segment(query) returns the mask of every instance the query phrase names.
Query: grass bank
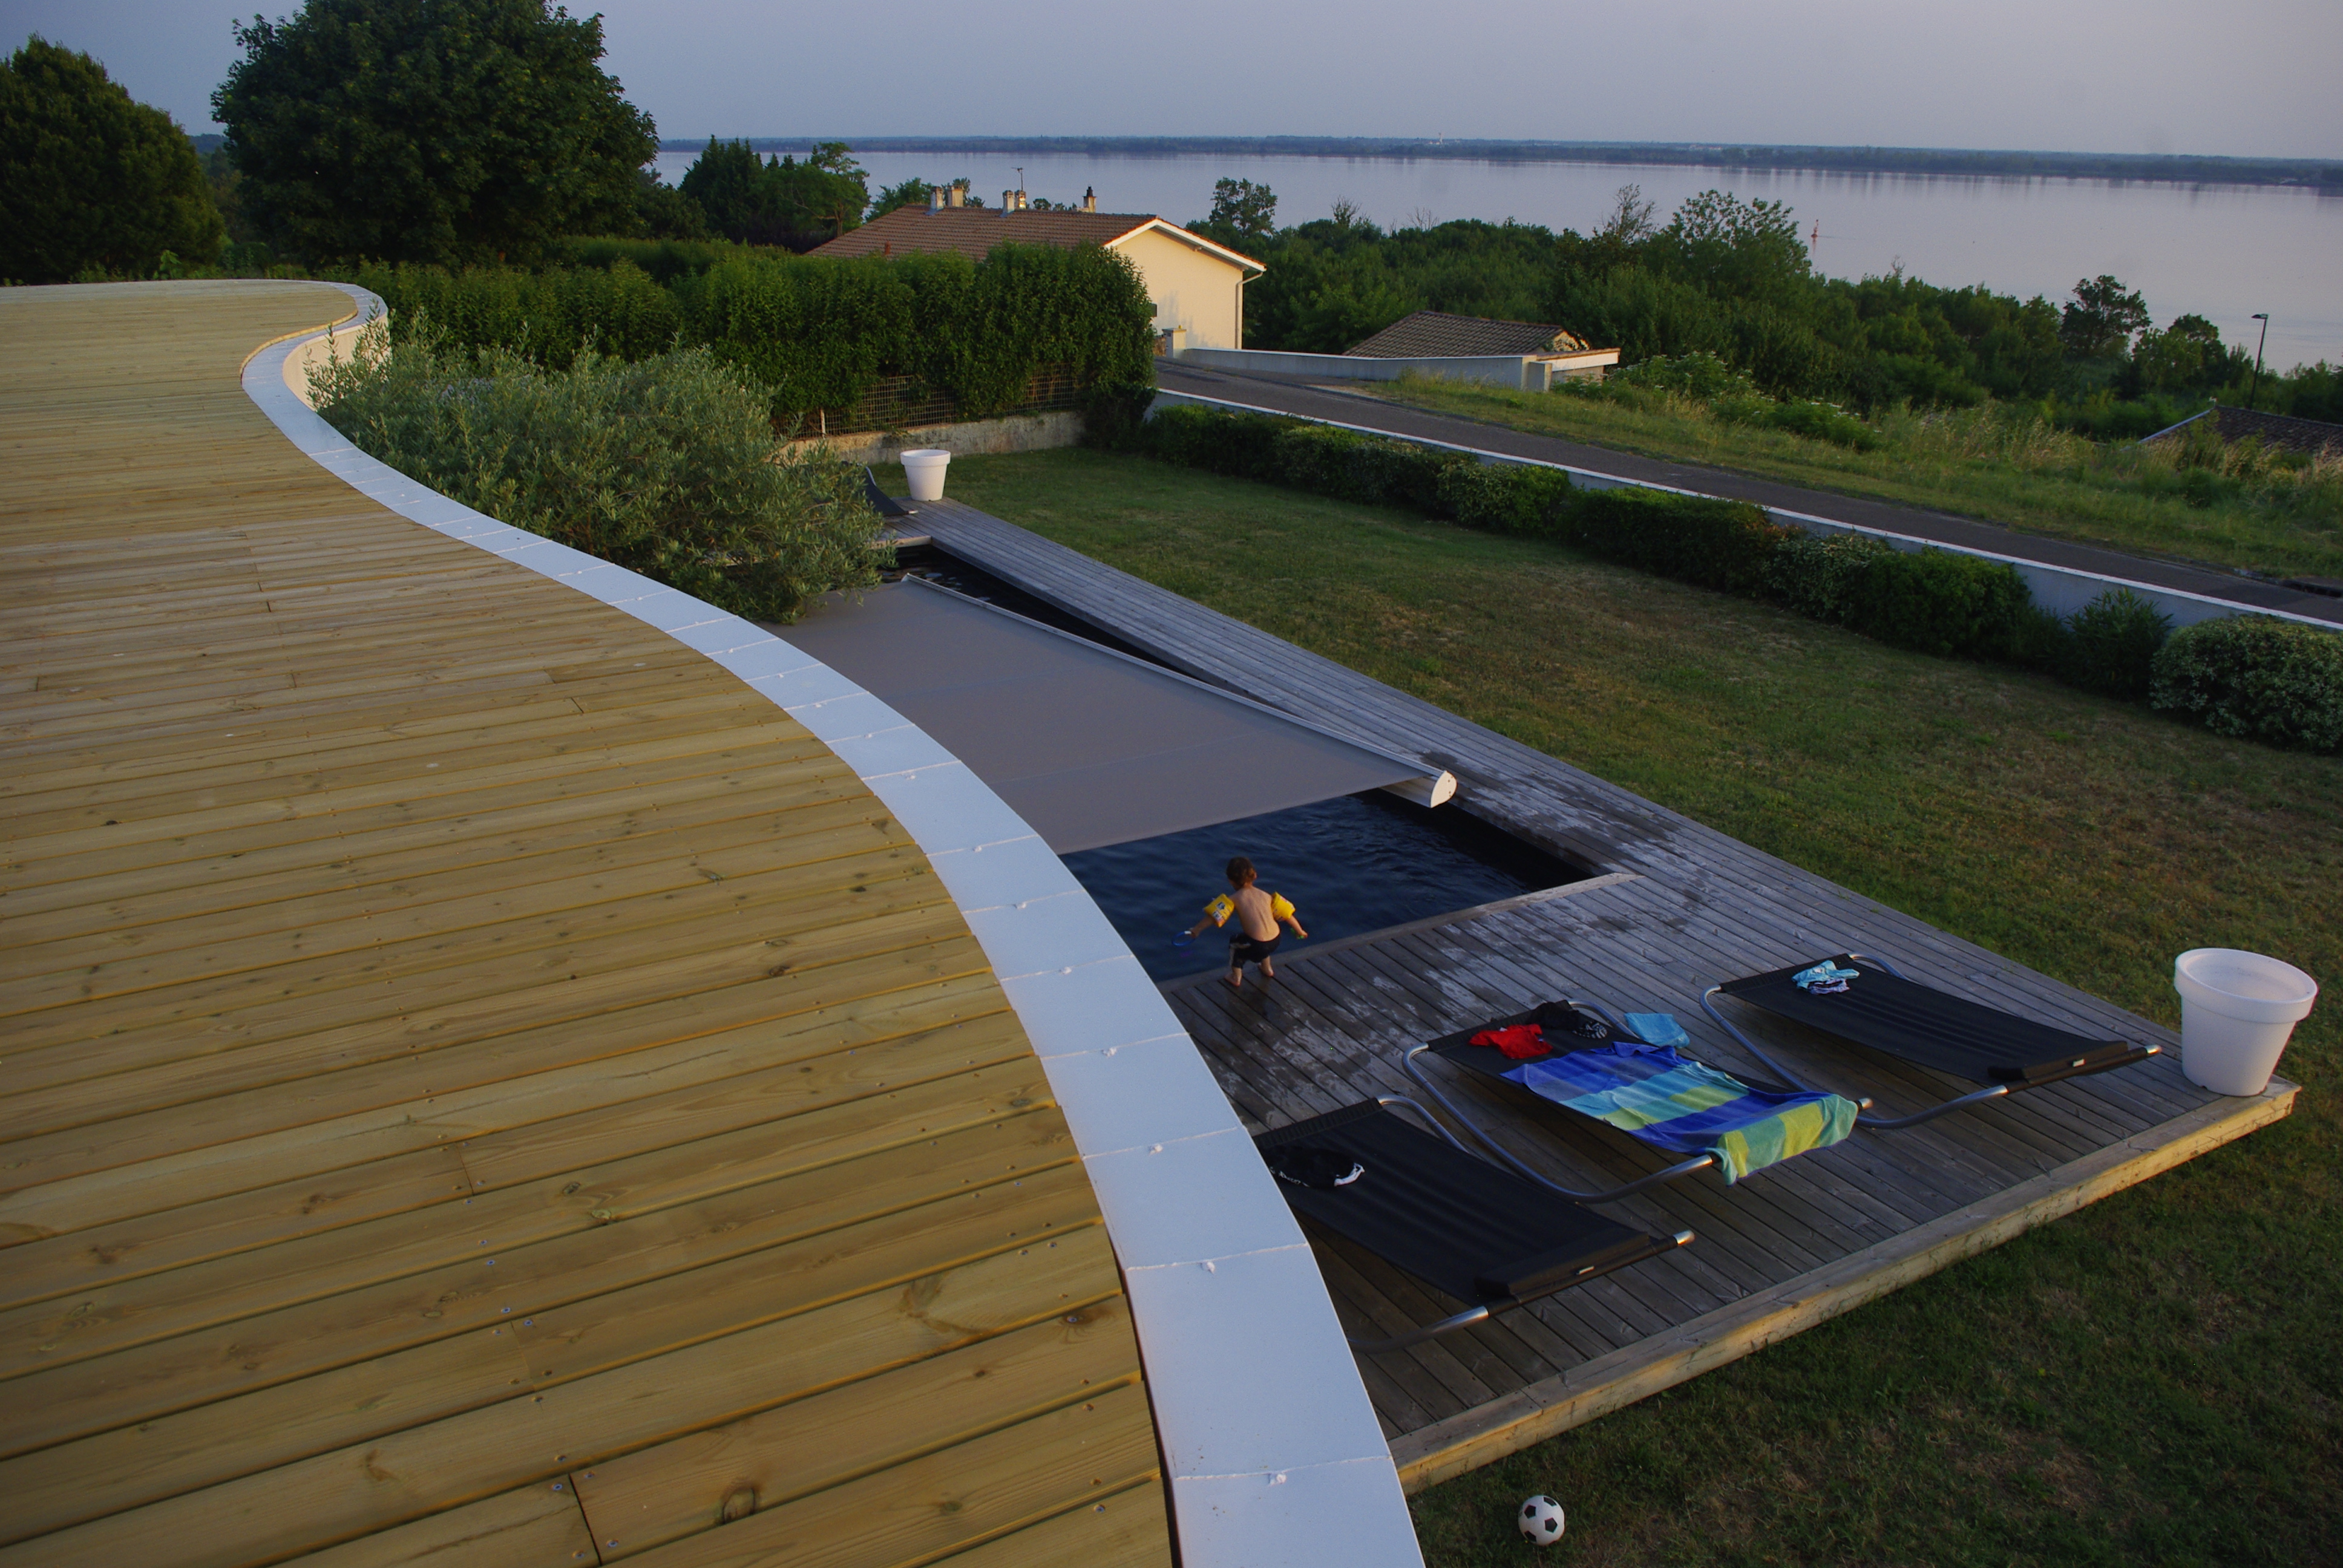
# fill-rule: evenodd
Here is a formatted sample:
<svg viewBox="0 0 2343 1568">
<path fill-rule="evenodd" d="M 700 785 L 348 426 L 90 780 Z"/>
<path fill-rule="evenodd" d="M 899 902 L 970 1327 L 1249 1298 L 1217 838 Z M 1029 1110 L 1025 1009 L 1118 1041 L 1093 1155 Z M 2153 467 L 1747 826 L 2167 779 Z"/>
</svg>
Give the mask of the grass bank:
<svg viewBox="0 0 2343 1568">
<path fill-rule="evenodd" d="M 2169 960 L 2190 945 L 2233 945 L 2286 956 L 2330 983 L 2343 980 L 2343 763 L 2236 743 L 2026 675 L 1896 652 L 1818 623 L 1514 540 L 1143 461 L 1071 450 L 955 461 L 951 494 L 1567 759 L 1817 872 L 2148 1016 L 2177 1024 Z M 1581 1564 L 2298 1563 L 2343 1557 L 2343 1140 L 2336 1111 L 2343 1000 L 2328 1000 L 2298 1032 L 2284 1070 L 2306 1087 L 2289 1121 L 1785 1343 L 1416 1498 L 1418 1530 L 1436 1565 L 1528 1562 L 1509 1519 L 1522 1495 L 1549 1491 L 1570 1510 L 1570 1535 L 1538 1561 Z"/>
<path fill-rule="evenodd" d="M 2022 530 L 2130 550 L 2268 572 L 2343 577 L 2343 464 L 2299 472 L 2264 465 L 2241 473 L 2180 468 L 2169 450 L 2093 442 L 2009 407 L 1892 411 L 1868 423 L 1875 446 L 1860 450 L 1784 430 L 1729 420 L 1700 399 L 1657 394 L 1537 394 L 1413 378 L 1362 387 L 1411 406 L 1666 460 L 1693 462 L 1829 491 L 1967 515 Z"/>
</svg>

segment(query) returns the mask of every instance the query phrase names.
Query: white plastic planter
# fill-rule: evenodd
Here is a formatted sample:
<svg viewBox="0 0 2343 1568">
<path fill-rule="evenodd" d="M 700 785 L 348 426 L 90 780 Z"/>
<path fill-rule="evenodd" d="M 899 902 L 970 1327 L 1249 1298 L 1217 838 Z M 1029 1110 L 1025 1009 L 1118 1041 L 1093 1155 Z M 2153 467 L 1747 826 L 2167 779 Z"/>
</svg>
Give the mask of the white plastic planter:
<svg viewBox="0 0 2343 1568">
<path fill-rule="evenodd" d="M 917 449 L 903 452 L 900 458 L 906 476 L 911 499 L 924 501 L 935 501 L 942 498 L 947 467 L 950 458 L 949 451 L 941 449 Z"/>
<path fill-rule="evenodd" d="M 2295 1024 L 2309 1012 L 2318 990 L 2314 979 L 2282 960 L 2237 950 L 2200 949 L 2183 952 L 2175 961 L 2175 985 L 2183 999 L 2182 1067 L 2187 1079 L 2219 1094 L 2253 1097 L 2265 1091 Z"/>
</svg>

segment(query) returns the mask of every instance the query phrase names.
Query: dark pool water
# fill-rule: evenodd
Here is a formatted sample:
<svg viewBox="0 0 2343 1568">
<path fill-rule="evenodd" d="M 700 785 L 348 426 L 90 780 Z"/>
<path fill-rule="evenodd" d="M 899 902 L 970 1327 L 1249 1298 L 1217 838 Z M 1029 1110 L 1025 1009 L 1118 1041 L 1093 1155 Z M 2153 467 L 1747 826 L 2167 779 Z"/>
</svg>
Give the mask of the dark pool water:
<svg viewBox="0 0 2343 1568">
<path fill-rule="evenodd" d="M 1232 855 L 1246 854 L 1259 869 L 1261 885 L 1292 899 L 1311 940 L 1296 942 L 1288 932 L 1282 953 L 1305 953 L 1320 942 L 1439 915 L 1591 875 L 1452 807 L 1425 809 L 1377 790 L 1211 827 L 1067 855 L 1065 863 L 1106 913 L 1151 977 L 1159 980 L 1219 968 L 1226 959 L 1226 935 L 1211 930 L 1184 950 L 1173 948 L 1171 937 L 1200 919 L 1205 903 L 1228 889 L 1222 868 Z"/>
</svg>

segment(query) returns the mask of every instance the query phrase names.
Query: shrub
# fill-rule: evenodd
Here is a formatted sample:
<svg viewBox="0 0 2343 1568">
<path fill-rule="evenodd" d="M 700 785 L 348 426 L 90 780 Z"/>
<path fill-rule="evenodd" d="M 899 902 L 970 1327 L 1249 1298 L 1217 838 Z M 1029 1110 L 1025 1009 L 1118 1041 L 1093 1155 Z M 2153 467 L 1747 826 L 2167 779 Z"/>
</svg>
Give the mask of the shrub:
<svg viewBox="0 0 2343 1568">
<path fill-rule="evenodd" d="M 2171 619 L 2129 588 L 2117 588 L 2101 594 L 2069 619 L 2059 672 L 2073 684 L 2121 699 L 2138 700 L 2149 695 L 2155 658 L 2170 632 Z"/>
<path fill-rule="evenodd" d="M 784 421 L 852 404 L 881 375 L 908 375 L 954 397 L 962 417 L 981 417 L 1017 407 L 1043 367 L 1061 367 L 1087 390 L 1134 394 L 1153 385 L 1152 308 L 1129 259 L 1091 245 L 1070 250 L 1041 246 L 1001 246 L 978 262 L 951 254 L 840 261 L 814 257 L 735 259 L 712 269 L 693 286 L 690 335 L 771 387 L 774 417 Z"/>
<path fill-rule="evenodd" d="M 1701 400 L 1752 395 L 1756 391 L 1751 377 L 1712 352 L 1697 351 L 1675 356 L 1656 355 L 1617 370 L 1610 379 L 1614 384 L 1666 392 Z"/>
<path fill-rule="evenodd" d="M 2343 635 L 2270 617 L 2247 615 L 2200 622 L 2170 635 L 2154 658 L 2150 699 L 2157 708 L 2187 714 L 2218 734 L 2322 752 L 2343 750 Z"/>
<path fill-rule="evenodd" d="M 1161 460 L 1229 476 L 1272 483 L 1282 482 L 1276 444 L 1287 431 L 1301 427 L 1301 422 L 1261 415 L 1182 405 L 1156 410 L 1136 435 L 1136 449 Z"/>
<path fill-rule="evenodd" d="M 1845 622 L 1859 632 L 1887 643 L 1940 656 L 2006 658 L 2015 650 L 2020 613 L 2031 608 L 2029 589 L 2012 567 L 1955 552 L 1926 548 L 1918 553 L 1890 552 L 1875 558 L 1852 584 Z"/>
<path fill-rule="evenodd" d="M 608 268 L 549 269 L 535 273 L 498 267 L 474 267 L 455 271 L 427 266 L 371 266 L 341 275 L 380 296 L 390 308 L 393 340 L 404 341 L 421 322 L 459 348 L 500 348 L 554 369 L 565 369 L 588 347 L 606 356 L 632 361 L 674 348 L 685 322 L 676 297 L 632 262 L 618 258 Z"/>
<path fill-rule="evenodd" d="M 1564 522 L 1561 537 L 1606 558 L 1687 582 L 1745 596 L 1755 596 L 1765 588 L 1768 566 L 1775 552 L 1798 531 L 1772 522 L 1752 503 L 1624 487 L 1587 492 L 1579 498 Z"/>
<path fill-rule="evenodd" d="M 2016 665 L 2068 678 L 2072 666 L 2073 636 L 2066 620 L 2056 612 L 2029 603 L 2016 613 L 2011 625 L 2010 642 L 2004 657 Z"/>
<path fill-rule="evenodd" d="M 877 518 L 861 498 L 860 471 L 840 462 L 808 458 L 777 463 L 762 397 L 704 349 L 684 349 L 628 364 L 582 350 L 568 371 L 548 370 L 501 347 L 471 355 L 451 350 L 427 322 L 414 323 L 395 355 L 378 332 L 368 332 L 355 360 L 333 365 L 317 378 L 321 415 L 363 450 L 447 496 L 504 521 L 625 567 L 743 616 L 789 620 L 812 595 L 875 582 Z"/>
<path fill-rule="evenodd" d="M 1462 455 L 1332 427 L 1303 424 L 1286 427 L 1274 438 L 1272 458 L 1280 482 L 1338 498 L 1363 503 L 1404 507 L 1430 515 L 1443 515 L 1443 475 L 1473 460 Z"/>
<path fill-rule="evenodd" d="M 960 417 L 982 417 L 1017 407 L 1045 367 L 1071 374 L 1083 398 L 1137 400 L 1153 388 L 1152 308 L 1130 261 L 1096 246 L 1002 246 L 980 261 L 953 254 L 840 261 L 703 243 L 573 241 L 565 248 L 583 265 L 524 271 L 501 267 L 369 266 L 339 275 L 379 293 L 391 307 L 394 337 L 404 339 L 409 317 L 421 313 L 458 349 L 502 348 L 558 370 L 587 347 L 628 361 L 666 353 L 679 343 L 699 344 L 763 385 L 773 419 L 784 424 L 853 406 L 881 377 L 906 376 L 954 399 Z"/>
<path fill-rule="evenodd" d="M 1785 400 L 1774 404 L 1764 418 L 1765 425 L 1812 439 L 1825 441 L 1859 450 L 1870 450 L 1881 444 L 1877 433 L 1858 418 L 1832 405 L 1810 400 Z"/>
<path fill-rule="evenodd" d="M 1796 612 L 1819 620 L 1843 624 L 1847 617 L 1853 585 L 1877 558 L 1895 553 L 1893 546 L 1873 536 L 1850 532 L 1830 535 L 1800 534 L 1785 541 L 1766 560 L 1764 569 L 1765 587 L 1781 602 Z"/>
<path fill-rule="evenodd" d="M 672 238 L 641 239 L 605 236 L 559 238 L 548 247 L 548 258 L 552 264 L 605 270 L 622 258 L 634 264 L 665 287 L 680 279 L 700 276 L 725 261 L 759 255 L 754 248 L 729 241 Z"/>
<path fill-rule="evenodd" d="M 1564 532 L 1574 490 L 1567 475 L 1561 470 L 1529 465 L 1487 464 L 1463 458 L 1442 468 L 1437 481 L 1438 513 L 1467 527 L 1501 534 L 1552 538 Z"/>
</svg>

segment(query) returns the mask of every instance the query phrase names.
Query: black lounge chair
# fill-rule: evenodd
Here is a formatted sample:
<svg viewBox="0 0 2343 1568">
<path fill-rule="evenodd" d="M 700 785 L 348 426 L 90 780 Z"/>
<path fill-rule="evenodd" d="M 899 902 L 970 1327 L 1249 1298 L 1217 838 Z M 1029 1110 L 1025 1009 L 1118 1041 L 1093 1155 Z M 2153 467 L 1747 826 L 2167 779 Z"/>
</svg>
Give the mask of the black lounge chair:
<svg viewBox="0 0 2343 1568">
<path fill-rule="evenodd" d="M 1297 1215 L 1314 1221 L 1456 1299 L 1473 1303 L 1467 1310 L 1383 1341 L 1349 1340 L 1357 1351 L 1376 1354 L 1422 1342 L 1664 1252 L 1693 1240 L 1690 1231 L 1658 1238 L 1606 1219 L 1473 1156 L 1444 1131 L 1437 1138 L 1403 1121 L 1384 1107 L 1403 1103 L 1437 1129 L 1439 1124 L 1411 1101 L 1393 1097 L 1366 1101 L 1257 1136 L 1257 1147 Z"/>
<path fill-rule="evenodd" d="M 889 497 L 879 484 L 871 468 L 866 465 L 863 492 L 865 500 L 883 518 L 901 518 L 915 516 L 917 509 L 906 507 Z"/>
<path fill-rule="evenodd" d="M 2135 1063 L 2159 1053 L 2158 1045 L 2089 1038 L 1958 997 L 1910 980 L 1885 961 L 1869 955 L 1847 953 L 1712 986 L 1701 998 L 1704 1011 L 1775 1074 L 1793 1085 L 1800 1081 L 1714 1005 L 1719 994 L 1918 1066 L 1986 1085 L 1910 1115 L 1894 1118 L 1862 1116 L 1856 1125 L 1880 1131 L 1913 1126 L 1992 1099 Z M 1825 963 L 1855 972 L 1841 990 L 1834 990 L 1797 984 L 1797 977 Z"/>
<path fill-rule="evenodd" d="M 1482 1145 L 1522 1176 L 1570 1201 L 1585 1203 L 1606 1203 L 1714 1168 L 1731 1183 L 1735 1170 L 1719 1151 L 1724 1135 L 1743 1131 L 1745 1137 L 1731 1159 L 1755 1170 L 1843 1138 L 1867 1101 L 1853 1102 L 1825 1091 L 1742 1080 L 1677 1054 L 1671 1047 L 1648 1045 L 1594 1002 L 1565 998 L 1415 1046 L 1403 1059 L 1403 1070 Z M 1689 1158 L 1608 1191 L 1579 1191 L 1553 1182 L 1518 1160 L 1443 1092 L 1423 1070 L 1420 1058 L 1432 1053 L 1493 1083 L 1534 1095 L 1554 1111 L 1601 1121 L 1519 1080 L 1524 1063 L 1493 1046 L 1472 1043 L 1478 1034 L 1532 1023 L 1542 1027 L 1552 1061 L 1576 1052 L 1592 1052 L 1571 1060 L 1614 1070 L 1600 1076 L 1581 1072 L 1572 1090 L 1622 1088 L 1674 1067 L 1704 1072 L 1710 1084 L 1739 1090 L 1742 1095 L 1674 1120 L 1654 1120 L 1619 1131 L 1652 1147 L 1675 1152 L 1704 1149 Z M 1805 1121 L 1810 1144 L 1754 1155 L 1745 1133 L 1801 1102 L 1821 1114 Z M 1624 1047 L 1630 1060 L 1613 1065 L 1610 1055 Z M 1650 1114 L 1638 1107 L 1635 1121 Z"/>
</svg>

